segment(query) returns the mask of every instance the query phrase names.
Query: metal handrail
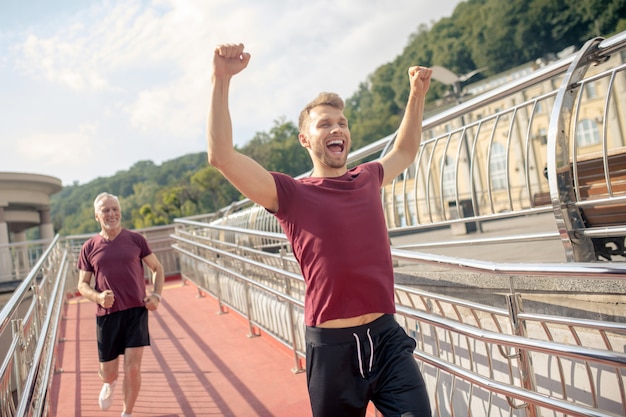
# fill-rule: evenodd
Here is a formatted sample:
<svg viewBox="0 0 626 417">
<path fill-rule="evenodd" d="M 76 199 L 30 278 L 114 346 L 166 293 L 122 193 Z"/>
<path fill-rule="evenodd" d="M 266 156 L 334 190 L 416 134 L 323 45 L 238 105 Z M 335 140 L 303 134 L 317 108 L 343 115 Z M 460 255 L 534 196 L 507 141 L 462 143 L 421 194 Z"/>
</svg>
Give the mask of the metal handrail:
<svg viewBox="0 0 626 417">
<path fill-rule="evenodd" d="M 32 361 L 32 369 L 38 372 L 29 372 L 23 388 L 16 412 L 17 416 L 28 415 L 42 415 L 49 398 L 46 394 L 51 383 L 54 369 L 54 352 L 57 341 L 65 287 L 68 256 L 65 250 L 60 263 L 58 274 L 50 284 L 53 288 L 50 294 L 50 302 L 47 307 L 42 324 L 42 332 L 38 339 Z"/>
<path fill-rule="evenodd" d="M 510 406 L 529 408 L 538 407 L 579 416 L 615 416 L 620 414 L 604 410 L 600 410 L 562 398 L 549 397 L 529 388 L 515 383 L 515 378 L 509 383 L 460 366 L 457 360 L 449 360 L 428 351 L 440 352 L 441 348 L 435 349 L 428 340 L 439 334 L 455 335 L 455 338 L 472 340 L 486 346 L 497 346 L 500 358 L 491 358 L 493 362 L 522 360 L 516 352 L 523 352 L 526 356 L 541 355 L 557 356 L 559 361 L 566 360 L 584 363 L 591 367 L 604 366 L 616 369 L 617 375 L 626 375 L 626 356 L 618 345 L 613 351 L 597 346 L 587 346 L 551 340 L 550 335 L 540 339 L 520 334 L 509 334 L 503 330 L 488 330 L 489 326 L 499 329 L 501 325 L 495 325 L 489 317 L 499 317 L 513 327 L 513 323 L 541 323 L 546 326 L 564 326 L 613 333 L 626 340 L 626 324 L 580 319 L 506 310 L 396 284 L 398 295 L 397 315 L 405 320 L 417 322 L 420 335 L 415 335 L 420 344 L 415 352 L 417 360 L 435 366 L 437 374 L 474 384 L 494 393 L 505 395 Z M 257 326 L 294 350 L 295 363 L 302 354 L 303 336 L 287 345 L 299 329 L 290 327 L 287 334 L 278 333 L 267 320 L 276 321 L 282 310 L 272 308 L 272 303 L 264 303 L 265 316 L 256 316 L 254 304 L 238 301 L 254 299 L 258 301 L 267 297 L 279 299 L 294 308 L 302 309 L 302 299 L 280 291 L 302 281 L 301 275 L 275 267 L 269 258 L 274 255 L 267 252 L 268 261 L 264 260 L 260 252 L 254 252 L 255 260 L 245 254 L 250 248 L 229 244 L 220 249 L 223 242 L 209 237 L 217 235 L 212 229 L 226 230 L 215 225 L 181 222 L 175 238 L 179 243 L 175 247 L 182 257 L 183 277 L 192 281 L 217 298 L 220 305 L 228 305 L 248 319 L 250 326 Z M 478 261 L 403 250 L 392 248 L 392 255 L 395 260 L 426 265 L 430 264 L 451 269 L 504 277 L 517 276 L 525 277 L 577 278 L 601 280 L 623 280 L 626 275 L 626 265 L 610 263 L 547 263 L 528 265 Z M 485 317 L 483 325 L 471 324 L 457 318 L 451 318 L 446 315 L 444 305 L 448 305 L 451 311 L 467 310 L 470 317 Z M 209 288 L 196 278 L 196 270 L 203 270 L 195 262 L 210 266 L 214 272 Z M 274 276 L 282 282 L 272 286 L 258 281 L 258 276 Z M 439 306 L 440 312 L 428 307 L 423 309 L 413 302 L 405 303 L 401 300 L 408 297 L 423 301 L 425 306 Z M 228 226 L 228 233 L 250 234 L 250 230 Z M 283 240 L 283 235 L 267 234 L 265 238 Z M 415 327 L 407 322 L 405 329 L 409 332 Z M 451 336 L 442 336 L 444 341 L 451 344 Z M 522 400 L 524 404 L 514 404 L 512 400 Z M 186 232 L 182 224 L 187 224 L 191 231 Z M 253 231 L 254 236 L 259 236 L 259 231 Z M 246 283 L 242 287 L 234 282 Z M 513 373 L 517 367 L 510 365 Z M 233 298 L 240 291 L 246 292 Z M 266 315 L 275 316 L 271 320 Z"/>
<path fill-rule="evenodd" d="M 626 264 L 590 263 L 538 263 L 530 264 L 493 262 L 460 258 L 391 248 L 392 255 L 394 259 L 415 262 L 422 264 L 443 265 L 447 267 L 461 269 L 465 271 L 488 273 L 503 275 L 534 276 L 548 276 L 559 275 L 571 277 L 581 277 L 601 280 L 626 278 Z"/>
<path fill-rule="evenodd" d="M 47 392 L 51 382 L 54 369 L 54 354 L 57 342 L 68 268 L 68 251 L 63 249 L 61 238 L 57 234 L 37 261 L 27 277 L 23 279 L 0 312 L 0 337 L 6 342 L 10 342 L 4 354 L 0 368 L 0 396 L 3 400 L 0 404 L 0 415 L 7 416 L 44 415 L 49 399 Z M 29 296 L 31 300 L 25 305 Z"/>
<path fill-rule="evenodd" d="M 9 325 L 11 319 L 15 316 L 17 308 L 24 298 L 27 291 L 35 282 L 38 277 L 38 272 L 42 267 L 54 249 L 60 239 L 59 235 L 56 235 L 36 263 L 28 275 L 15 290 L 10 298 L 7 302 L 4 308 L 0 309 L 0 334 L 4 332 Z"/>
</svg>

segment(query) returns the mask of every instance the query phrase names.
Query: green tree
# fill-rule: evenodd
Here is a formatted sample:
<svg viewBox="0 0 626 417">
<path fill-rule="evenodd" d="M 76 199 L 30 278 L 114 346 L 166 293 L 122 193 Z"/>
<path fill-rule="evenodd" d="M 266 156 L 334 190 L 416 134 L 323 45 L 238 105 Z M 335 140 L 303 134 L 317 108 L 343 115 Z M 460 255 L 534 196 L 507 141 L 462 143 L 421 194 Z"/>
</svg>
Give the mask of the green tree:
<svg viewBox="0 0 626 417">
<path fill-rule="evenodd" d="M 269 132 L 257 132 L 250 142 L 246 146 L 241 149 L 241 152 L 255 160 L 267 170 L 281 172 L 294 176 L 304 173 L 311 168 L 311 163 L 308 154 L 301 146 L 298 139 L 298 129 L 296 125 L 283 117 L 275 121 L 273 126 Z"/>
<path fill-rule="evenodd" d="M 242 196 L 222 175 L 216 168 L 207 165 L 191 176 L 190 181 L 193 191 L 197 197 L 197 206 L 199 211 L 194 214 L 207 213 L 212 213 L 229 204 L 242 198 Z"/>
</svg>

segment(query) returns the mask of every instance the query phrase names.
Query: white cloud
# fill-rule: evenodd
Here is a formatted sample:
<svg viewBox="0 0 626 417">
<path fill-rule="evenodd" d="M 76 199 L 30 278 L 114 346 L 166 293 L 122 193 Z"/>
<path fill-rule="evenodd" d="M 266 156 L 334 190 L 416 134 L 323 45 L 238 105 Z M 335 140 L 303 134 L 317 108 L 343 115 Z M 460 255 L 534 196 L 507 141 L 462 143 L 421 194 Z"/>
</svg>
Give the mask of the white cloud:
<svg viewBox="0 0 626 417">
<path fill-rule="evenodd" d="M 204 129 L 210 82 L 211 60 L 214 47 L 222 42 L 243 42 L 252 55 L 249 67 L 234 78 L 231 90 L 231 106 L 236 142 L 242 145 L 258 131 L 267 131 L 275 120 L 283 116 L 295 121 L 300 108 L 320 90 L 335 91 L 345 97 L 353 94 L 361 82 L 379 66 L 394 59 L 400 53 L 420 24 L 429 23 L 450 14 L 459 0 L 396 0 L 391 7 L 387 0 L 322 0 L 311 2 L 291 0 L 254 1 L 200 0 L 109 0 L 90 3 L 89 7 L 58 20 L 45 16 L 45 30 L 37 30 L 38 25 L 24 24 L 25 35 L 10 33 L 0 39 L 22 39 L 3 48 L 2 72 L 14 68 L 15 72 L 0 78 L 0 89 L 4 90 L 2 82 L 30 80 L 31 87 L 24 87 L 18 100 L 38 102 L 43 109 L 37 116 L 37 132 L 26 138 L 14 122 L 0 127 L 0 137 L 19 137 L 39 146 L 35 152 L 30 148 L 15 156 L 26 172 L 44 166 L 50 175 L 62 176 L 64 182 L 79 180 L 86 183 L 97 175 L 111 175 L 139 160 L 150 159 L 158 163 L 188 153 L 204 150 Z M 124 157 L 113 159 L 95 157 L 89 170 L 74 169 L 71 176 L 63 172 L 68 164 L 79 164 L 83 157 L 103 142 L 109 143 L 109 150 L 117 149 Z M 14 96 L 0 97 L 0 108 L 16 109 Z M 63 105 L 57 105 L 59 97 L 43 96 L 42 87 L 64 97 Z M 43 138 L 53 138 L 55 143 L 75 145 L 60 150 Z M 5 156 L 0 156 L 0 169 L 5 169 Z"/>
<path fill-rule="evenodd" d="M 82 170 L 88 172 L 93 161 L 105 155 L 100 148 L 102 144 L 92 140 L 96 127 L 92 125 L 78 126 L 78 131 L 49 133 L 36 132 L 15 138 L 15 145 L 5 148 L 8 158 L 3 164 L 3 169 L 14 171 L 21 171 L 45 174 L 50 169 L 58 170 L 60 168 L 67 174 L 72 173 L 76 174 Z M 27 171 L 19 168 L 23 164 L 32 167 Z"/>
</svg>

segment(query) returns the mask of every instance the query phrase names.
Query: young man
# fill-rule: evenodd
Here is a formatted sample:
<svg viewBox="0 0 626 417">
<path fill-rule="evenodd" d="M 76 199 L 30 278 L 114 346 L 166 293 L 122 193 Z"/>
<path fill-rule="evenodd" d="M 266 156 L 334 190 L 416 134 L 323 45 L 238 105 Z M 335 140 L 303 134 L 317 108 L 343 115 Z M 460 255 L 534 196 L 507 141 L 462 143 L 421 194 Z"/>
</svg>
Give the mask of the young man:
<svg viewBox="0 0 626 417">
<path fill-rule="evenodd" d="M 160 303 L 164 277 L 163 267 L 149 247 L 145 238 L 141 234 L 121 228 L 121 208 L 117 196 L 102 192 L 94 201 L 95 218 L 100 223 L 101 229 L 99 234 L 91 238 L 83 245 L 78 262 L 79 276 L 78 290 L 86 298 L 97 303 L 97 337 L 100 366 L 99 375 L 104 383 L 99 398 L 100 408 L 104 410 L 110 408 L 118 376 L 119 362 L 119 355 L 124 355 L 123 408 L 121 417 L 130 417 L 140 390 L 141 380 L 141 364 L 144 346 L 150 345 L 148 326 L 148 311 L 155 311 Z M 143 263 L 147 265 L 152 272 L 153 292 L 147 296 L 144 274 Z M 91 286 L 91 280 L 95 274 L 95 288 Z"/>
<path fill-rule="evenodd" d="M 419 148 L 425 95 L 430 85 L 431 70 L 423 67 L 409 67 L 410 92 L 406 110 L 392 150 L 379 161 L 367 163 L 348 170 L 346 164 L 352 138 L 343 111 L 343 101 L 336 94 L 322 93 L 301 112 L 299 120 L 299 142 L 308 151 L 313 163 L 313 172 L 309 178 L 297 180 L 280 173 L 270 172 L 233 148 L 231 119 L 228 104 L 230 79 L 249 65 L 250 56 L 241 44 L 219 45 L 214 51 L 211 100 L 208 118 L 208 159 L 240 192 L 275 215 L 289 239 L 306 283 L 305 305 L 307 380 L 313 416 L 364 416 L 370 399 L 384 416 L 431 416 L 429 400 L 422 377 L 413 355 L 416 344 L 395 321 L 394 280 L 388 236 L 380 198 L 380 188 L 389 183 L 413 162 Z"/>
</svg>

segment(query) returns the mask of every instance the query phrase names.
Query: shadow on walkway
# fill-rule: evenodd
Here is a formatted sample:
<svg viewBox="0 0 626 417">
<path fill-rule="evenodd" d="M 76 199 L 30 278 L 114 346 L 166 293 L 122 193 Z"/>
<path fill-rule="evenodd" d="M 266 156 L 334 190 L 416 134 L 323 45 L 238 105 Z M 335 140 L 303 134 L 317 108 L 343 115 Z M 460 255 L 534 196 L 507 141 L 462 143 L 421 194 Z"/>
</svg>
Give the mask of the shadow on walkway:
<svg viewBox="0 0 626 417">
<path fill-rule="evenodd" d="M 150 315 L 151 346 L 145 349 L 142 370 L 142 387 L 132 416 L 176 417 L 180 416 L 277 417 L 305 417 L 311 415 L 306 387 L 306 373 L 293 374 L 292 370 L 295 366 L 292 353 L 267 336 L 248 338 L 248 324 L 236 313 L 220 314 L 217 302 L 211 297 L 198 297 L 197 288 L 178 280 L 167 283 L 163 295 L 163 301 L 158 310 Z M 50 393 L 51 415 L 65 417 L 120 416 L 122 408 L 122 396 L 121 383 L 117 387 L 112 408 L 105 411 L 99 410 L 97 398 L 102 385 L 97 374 L 98 366 L 95 325 L 95 305 L 81 297 L 69 299 L 66 304 L 56 367 L 60 371 L 55 374 Z"/>
</svg>

